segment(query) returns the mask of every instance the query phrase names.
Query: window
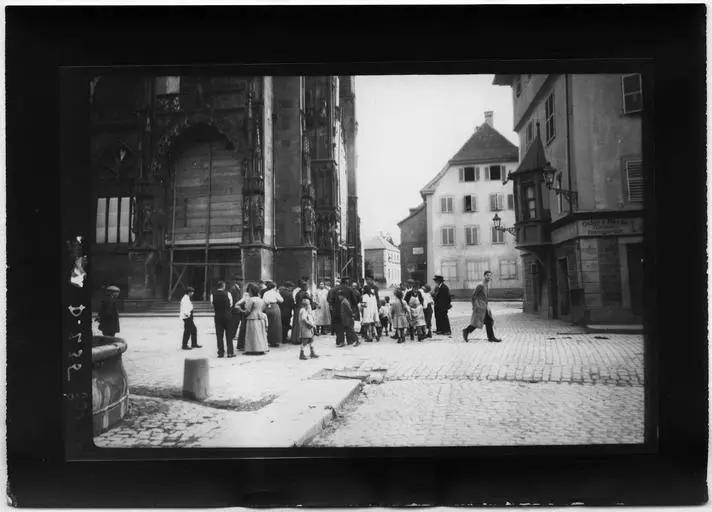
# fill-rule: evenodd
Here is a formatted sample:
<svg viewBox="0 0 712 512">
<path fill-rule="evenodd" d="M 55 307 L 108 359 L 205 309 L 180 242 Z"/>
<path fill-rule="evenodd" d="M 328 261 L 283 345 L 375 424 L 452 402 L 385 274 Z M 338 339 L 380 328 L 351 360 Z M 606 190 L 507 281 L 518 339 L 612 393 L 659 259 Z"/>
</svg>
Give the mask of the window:
<svg viewBox="0 0 712 512">
<path fill-rule="evenodd" d="M 498 230 L 493 226 L 491 230 L 492 242 L 492 244 L 504 244 L 504 231 Z"/>
<path fill-rule="evenodd" d="M 455 227 L 443 227 L 441 230 L 441 238 L 443 246 L 451 246 L 455 243 L 454 239 L 454 235 Z"/>
<path fill-rule="evenodd" d="M 465 226 L 465 237 L 466 245 L 479 245 L 479 226 Z"/>
<path fill-rule="evenodd" d="M 450 196 L 446 197 L 441 197 L 441 212 L 444 213 L 452 213 L 453 209 L 453 198 Z"/>
<path fill-rule="evenodd" d="M 459 169 L 459 182 L 470 182 L 479 181 L 480 177 L 480 168 L 476 166 L 474 167 L 465 167 Z"/>
<path fill-rule="evenodd" d="M 517 279 L 517 260 L 499 260 L 499 275 L 500 279 Z"/>
<path fill-rule="evenodd" d="M 545 105 L 545 130 L 546 140 L 547 144 L 553 140 L 555 136 L 554 113 L 554 96 L 553 91 L 546 100 Z"/>
<path fill-rule="evenodd" d="M 501 180 L 502 178 L 503 173 L 504 169 L 503 170 L 504 166 L 496 165 L 493 165 L 489 166 L 489 180 Z"/>
<path fill-rule="evenodd" d="M 527 124 L 526 133 L 526 144 L 527 148 L 531 143 L 533 138 L 533 132 L 532 121 L 528 121 L 530 122 Z"/>
<path fill-rule="evenodd" d="M 629 160 L 625 162 L 626 177 L 628 193 L 628 201 L 635 202 L 642 202 L 644 193 L 644 183 L 642 171 L 642 160 Z"/>
<path fill-rule="evenodd" d="M 520 77 L 516 77 L 514 83 L 515 87 L 516 97 L 519 97 L 521 94 L 521 81 Z"/>
<path fill-rule="evenodd" d="M 489 197 L 490 207 L 490 211 L 500 211 L 504 209 L 503 207 L 504 195 L 505 194 L 498 193 L 494 194 L 490 194 Z"/>
<path fill-rule="evenodd" d="M 484 273 L 488 268 L 488 262 L 485 260 L 481 260 L 477 261 L 467 261 L 466 264 L 467 276 L 467 280 L 473 282 L 481 281 L 483 279 Z"/>
<path fill-rule="evenodd" d="M 532 183 L 526 187 L 526 210 L 528 219 L 534 219 L 537 217 L 536 206 L 536 194 L 535 187 Z"/>
<path fill-rule="evenodd" d="M 441 265 L 441 274 L 446 282 L 454 283 L 457 278 L 457 261 L 443 261 Z"/>
<path fill-rule="evenodd" d="M 623 114 L 628 114 L 642 111 L 643 107 L 642 102 L 642 89 L 641 74 L 629 74 L 622 76 L 623 110 Z"/>
<path fill-rule="evenodd" d="M 557 205 L 558 213 L 562 213 L 563 209 L 563 196 L 560 192 L 558 195 L 557 193 Z M 558 174 L 556 178 L 556 187 L 560 189 L 562 188 L 562 175 Z"/>
<path fill-rule="evenodd" d="M 129 197 L 112 197 L 110 198 L 102 197 L 97 199 L 96 236 L 96 243 L 128 243 L 132 241 L 132 232 L 130 228 L 133 221 L 133 199 Z"/>
<path fill-rule="evenodd" d="M 464 212 L 477 212 L 478 210 L 477 201 L 477 197 L 474 195 L 465 195 L 464 198 Z"/>
<path fill-rule="evenodd" d="M 514 208 L 514 199 L 513 194 L 508 194 L 507 197 L 507 209 L 509 210 L 513 210 Z"/>
</svg>

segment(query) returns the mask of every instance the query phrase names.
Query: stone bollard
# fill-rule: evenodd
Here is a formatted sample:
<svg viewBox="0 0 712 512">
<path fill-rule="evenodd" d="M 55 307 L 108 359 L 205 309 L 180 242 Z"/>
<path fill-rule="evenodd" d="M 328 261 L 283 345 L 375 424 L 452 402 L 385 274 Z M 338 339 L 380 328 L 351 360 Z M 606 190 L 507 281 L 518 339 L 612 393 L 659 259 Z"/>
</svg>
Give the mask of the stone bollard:
<svg viewBox="0 0 712 512">
<path fill-rule="evenodd" d="M 208 395 L 209 385 L 209 370 L 207 358 L 186 358 L 184 364 L 183 393 L 183 397 L 195 400 L 201 401 L 206 399 Z"/>
</svg>

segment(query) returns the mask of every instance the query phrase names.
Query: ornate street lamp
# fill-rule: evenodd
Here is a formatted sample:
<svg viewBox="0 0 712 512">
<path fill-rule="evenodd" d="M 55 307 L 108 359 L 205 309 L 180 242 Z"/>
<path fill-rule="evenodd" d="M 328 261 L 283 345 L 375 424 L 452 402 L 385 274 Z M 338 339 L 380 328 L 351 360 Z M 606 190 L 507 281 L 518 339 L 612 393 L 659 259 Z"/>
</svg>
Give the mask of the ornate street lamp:
<svg viewBox="0 0 712 512">
<path fill-rule="evenodd" d="M 513 236 L 517 239 L 518 237 L 518 227 L 502 227 L 501 224 L 502 219 L 501 219 L 496 212 L 492 220 L 495 230 L 500 231 L 508 232 L 509 234 Z"/>
<path fill-rule="evenodd" d="M 553 186 L 556 169 L 551 166 L 548 161 L 542 169 L 542 172 L 546 186 L 549 190 L 553 190 L 558 195 L 563 195 L 567 201 L 571 204 L 574 209 L 577 209 L 578 193 L 575 191 L 561 188 Z"/>
</svg>

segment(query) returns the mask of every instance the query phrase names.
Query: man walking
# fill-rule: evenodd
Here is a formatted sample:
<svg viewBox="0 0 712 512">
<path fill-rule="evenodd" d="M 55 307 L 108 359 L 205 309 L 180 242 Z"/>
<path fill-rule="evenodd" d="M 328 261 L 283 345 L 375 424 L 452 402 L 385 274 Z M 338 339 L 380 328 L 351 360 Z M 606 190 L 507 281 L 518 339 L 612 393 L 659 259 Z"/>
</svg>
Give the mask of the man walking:
<svg viewBox="0 0 712 512">
<path fill-rule="evenodd" d="M 217 342 L 218 359 L 225 357 L 225 343 L 224 341 L 225 335 L 231 332 L 230 326 L 231 320 L 232 299 L 230 294 L 226 293 L 226 286 L 224 281 L 220 280 L 217 285 L 217 290 L 212 294 L 211 299 L 214 309 L 214 318 Z M 227 358 L 235 357 L 233 342 L 228 335 L 227 344 Z"/>
<path fill-rule="evenodd" d="M 451 329 L 448 316 L 448 311 L 452 306 L 449 288 L 444 282 L 443 276 L 439 275 L 435 275 L 433 279 L 435 283 L 435 287 L 433 293 L 435 319 L 436 321 L 436 334 L 451 335 Z"/>
<path fill-rule="evenodd" d="M 489 284 L 492 278 L 492 272 L 488 270 L 484 272 L 484 279 L 475 289 L 472 295 L 472 313 L 470 323 L 462 332 L 464 341 L 468 342 L 468 334 L 484 325 L 486 330 L 488 341 L 493 342 L 499 342 L 503 341 L 495 336 L 493 330 L 493 318 L 488 303 L 488 296 Z"/>
</svg>

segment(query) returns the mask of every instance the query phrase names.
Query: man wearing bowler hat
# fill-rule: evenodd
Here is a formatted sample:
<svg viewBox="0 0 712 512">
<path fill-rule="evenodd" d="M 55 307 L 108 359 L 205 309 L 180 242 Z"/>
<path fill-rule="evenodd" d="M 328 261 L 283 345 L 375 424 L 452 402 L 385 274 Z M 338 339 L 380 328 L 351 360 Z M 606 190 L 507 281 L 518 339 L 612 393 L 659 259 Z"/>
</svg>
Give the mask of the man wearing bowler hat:
<svg viewBox="0 0 712 512">
<path fill-rule="evenodd" d="M 434 307 L 434 311 L 436 323 L 436 334 L 451 335 L 451 329 L 448 316 L 448 310 L 452 307 L 449 287 L 444 283 L 444 279 L 442 275 L 435 275 L 433 278 L 435 285 L 433 292 Z"/>
</svg>

